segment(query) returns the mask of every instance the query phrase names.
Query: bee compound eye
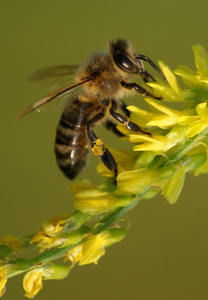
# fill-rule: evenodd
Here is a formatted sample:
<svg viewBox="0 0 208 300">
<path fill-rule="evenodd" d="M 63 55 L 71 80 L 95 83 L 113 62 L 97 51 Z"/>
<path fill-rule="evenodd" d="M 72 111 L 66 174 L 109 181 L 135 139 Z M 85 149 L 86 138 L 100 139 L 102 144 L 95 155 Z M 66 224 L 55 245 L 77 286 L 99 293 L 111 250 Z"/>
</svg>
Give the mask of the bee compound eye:
<svg viewBox="0 0 208 300">
<path fill-rule="evenodd" d="M 138 73 L 139 71 L 135 64 L 133 62 L 128 56 L 123 53 L 119 51 L 115 52 L 114 56 L 113 56 L 115 64 L 117 65 L 117 67 L 124 71 L 131 73 Z"/>
</svg>

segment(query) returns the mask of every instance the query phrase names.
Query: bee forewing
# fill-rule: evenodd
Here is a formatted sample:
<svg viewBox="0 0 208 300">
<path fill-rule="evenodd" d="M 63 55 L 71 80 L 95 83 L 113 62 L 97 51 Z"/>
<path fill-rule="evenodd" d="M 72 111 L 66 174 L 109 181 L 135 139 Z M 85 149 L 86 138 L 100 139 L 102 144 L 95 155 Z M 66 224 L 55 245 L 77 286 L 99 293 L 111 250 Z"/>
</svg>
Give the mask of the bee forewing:
<svg viewBox="0 0 208 300">
<path fill-rule="evenodd" d="M 76 71 L 78 68 L 78 66 L 74 65 L 69 66 L 65 65 L 63 66 L 58 66 L 45 68 L 37 71 L 29 76 L 28 81 L 29 83 L 33 84 L 37 84 L 47 88 L 47 87 L 56 88 L 67 85 L 71 81 L 72 75 L 74 75 Z"/>
<path fill-rule="evenodd" d="M 49 102 L 52 100 L 57 98 L 58 100 L 63 97 L 63 98 L 67 97 L 69 92 L 71 92 L 86 82 L 90 81 L 92 79 L 87 79 L 87 80 L 68 86 L 65 87 L 55 91 L 47 95 L 26 107 L 17 117 L 17 119 L 19 119 L 33 111 L 36 110 L 40 111 L 40 107 L 44 106 Z"/>
<path fill-rule="evenodd" d="M 70 96 L 68 95 L 76 89 L 75 87 L 74 89 L 67 92 L 53 99 L 53 101 L 50 101 L 45 104 L 41 106 L 36 109 L 35 110 L 40 113 L 45 112 L 55 111 L 60 109 L 63 108 L 66 102 L 69 98 Z"/>
</svg>

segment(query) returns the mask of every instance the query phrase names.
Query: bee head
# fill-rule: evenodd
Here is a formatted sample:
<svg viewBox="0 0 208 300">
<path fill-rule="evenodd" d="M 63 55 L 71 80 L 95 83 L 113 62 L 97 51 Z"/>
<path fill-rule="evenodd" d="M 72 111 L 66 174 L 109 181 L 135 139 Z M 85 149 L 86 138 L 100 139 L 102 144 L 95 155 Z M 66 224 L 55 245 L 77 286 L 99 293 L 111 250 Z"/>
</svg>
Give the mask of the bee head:
<svg viewBox="0 0 208 300">
<path fill-rule="evenodd" d="M 115 64 L 119 69 L 127 73 L 134 74 L 138 74 L 145 71 L 144 66 L 142 62 L 138 59 L 136 54 L 135 51 L 132 46 L 129 42 L 122 39 L 118 39 L 116 42 L 112 41 L 109 42 L 109 52 L 112 57 Z"/>
<path fill-rule="evenodd" d="M 135 75 L 138 74 L 144 81 L 148 81 L 148 78 L 150 78 L 154 81 L 155 81 L 154 77 L 146 70 L 142 61 L 146 61 L 148 63 L 165 79 L 166 79 L 164 74 L 162 72 L 147 56 L 143 55 L 137 55 L 131 44 L 127 41 L 122 39 L 118 39 L 116 42 L 112 41 L 109 42 L 109 53 L 111 56 L 116 66 L 121 70 L 129 74 Z"/>
</svg>

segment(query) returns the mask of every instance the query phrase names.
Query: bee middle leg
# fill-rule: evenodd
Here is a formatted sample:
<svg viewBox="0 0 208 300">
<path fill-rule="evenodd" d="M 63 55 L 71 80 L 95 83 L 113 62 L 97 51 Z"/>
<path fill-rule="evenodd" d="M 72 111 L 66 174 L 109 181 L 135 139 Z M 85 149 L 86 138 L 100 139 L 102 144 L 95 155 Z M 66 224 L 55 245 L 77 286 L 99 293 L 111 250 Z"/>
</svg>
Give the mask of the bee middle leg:
<svg viewBox="0 0 208 300">
<path fill-rule="evenodd" d="M 124 137 L 125 135 L 118 130 L 116 126 L 118 125 L 110 120 L 106 120 L 108 121 L 105 121 L 104 125 L 107 129 L 111 131 L 115 134 L 120 137 Z M 127 108 L 127 106 L 125 102 L 121 100 L 120 103 L 120 107 L 121 109 L 128 118 L 130 117 L 130 112 Z M 112 110 L 114 109 L 112 108 L 111 108 Z"/>
<path fill-rule="evenodd" d="M 110 112 L 110 113 L 114 119 L 115 119 L 119 122 L 124 125 L 129 129 L 136 132 L 140 132 L 147 135 L 151 137 L 151 133 L 149 133 L 145 131 L 142 130 L 138 125 L 131 121 L 126 117 L 118 113 L 111 109 Z"/>
<path fill-rule="evenodd" d="M 125 135 L 118 130 L 116 126 L 117 126 L 117 124 L 109 120 L 108 120 L 106 121 L 105 121 L 104 125 L 107 129 L 111 131 L 119 137 L 124 137 Z"/>
<path fill-rule="evenodd" d="M 127 106 L 125 102 L 123 101 L 121 101 L 121 109 L 125 114 L 127 117 L 130 117 L 130 112 L 127 108 Z"/>
<path fill-rule="evenodd" d="M 99 139 L 89 125 L 87 128 L 87 133 L 91 147 L 92 150 L 94 155 L 99 156 L 101 160 L 104 164 L 109 170 L 113 171 L 114 177 L 114 183 L 116 186 L 116 178 L 118 174 L 117 164 L 115 159 L 109 150 L 104 146 L 103 142 Z"/>
</svg>

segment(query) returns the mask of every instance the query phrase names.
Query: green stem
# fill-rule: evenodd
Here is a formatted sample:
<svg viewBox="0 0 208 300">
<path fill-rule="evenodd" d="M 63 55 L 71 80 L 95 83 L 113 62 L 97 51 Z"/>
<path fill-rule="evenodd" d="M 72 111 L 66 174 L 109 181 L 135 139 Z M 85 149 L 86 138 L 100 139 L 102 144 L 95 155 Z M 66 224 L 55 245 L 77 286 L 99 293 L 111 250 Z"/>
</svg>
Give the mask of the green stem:
<svg viewBox="0 0 208 300">
<path fill-rule="evenodd" d="M 118 207 L 117 209 L 106 216 L 101 220 L 99 225 L 95 227 L 93 231 L 91 232 L 95 235 L 98 234 L 107 228 L 107 227 L 116 222 L 116 220 L 125 214 L 136 206 L 141 199 L 140 197 L 139 199 L 135 200 L 133 200 L 131 204 L 125 207 Z"/>
<path fill-rule="evenodd" d="M 28 271 L 42 264 L 51 262 L 64 256 L 68 251 L 81 244 L 85 241 L 86 238 L 76 244 L 61 248 L 57 248 L 51 251 L 44 252 L 44 253 L 30 260 L 30 261 L 33 265 L 33 267 L 25 270 L 12 270 L 7 273 L 7 278 L 9 278 Z M 100 233 L 114 223 L 122 216 L 135 207 L 141 199 L 140 197 L 139 199 L 135 200 L 129 205 L 125 207 L 120 207 L 103 218 L 98 226 L 94 227 L 93 228 L 91 232 L 94 236 L 95 235 Z"/>
</svg>

